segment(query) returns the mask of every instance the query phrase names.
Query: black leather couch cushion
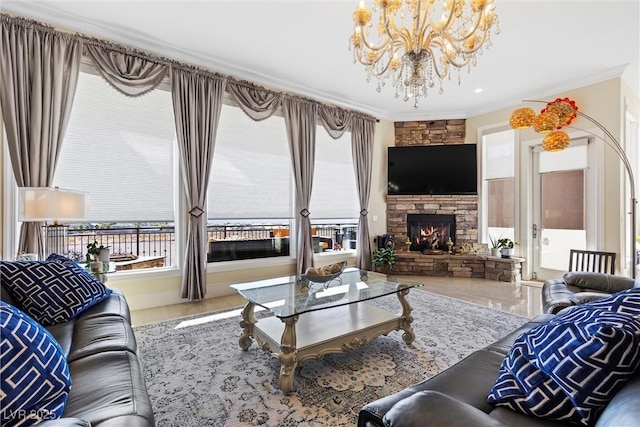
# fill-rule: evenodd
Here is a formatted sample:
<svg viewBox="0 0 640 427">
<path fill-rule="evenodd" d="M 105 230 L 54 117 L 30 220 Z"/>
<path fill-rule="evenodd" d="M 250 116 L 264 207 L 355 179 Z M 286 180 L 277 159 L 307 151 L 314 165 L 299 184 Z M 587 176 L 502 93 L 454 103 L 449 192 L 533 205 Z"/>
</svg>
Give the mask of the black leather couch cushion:
<svg viewBox="0 0 640 427">
<path fill-rule="evenodd" d="M 91 355 L 78 359 L 69 363 L 73 384 L 70 396 L 64 411 L 64 416 L 81 418 L 90 422 L 93 427 L 124 426 L 133 427 L 154 425 L 153 411 L 148 398 L 142 371 L 138 358 L 133 353 L 126 351 L 109 351 Z"/>
</svg>

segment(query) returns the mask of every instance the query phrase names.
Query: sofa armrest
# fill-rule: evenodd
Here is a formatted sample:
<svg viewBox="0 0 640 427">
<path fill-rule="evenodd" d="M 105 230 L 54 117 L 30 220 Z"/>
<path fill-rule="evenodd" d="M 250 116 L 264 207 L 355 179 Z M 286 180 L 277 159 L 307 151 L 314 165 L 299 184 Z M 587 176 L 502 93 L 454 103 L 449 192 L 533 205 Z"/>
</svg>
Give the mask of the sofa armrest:
<svg viewBox="0 0 640 427">
<path fill-rule="evenodd" d="M 416 393 L 409 397 L 402 400 L 393 406 L 385 415 L 383 419 L 385 426 L 392 427 L 466 427 L 470 426 L 505 427 L 505 425 L 484 412 L 470 405 L 439 392 L 429 390 Z"/>
<path fill-rule="evenodd" d="M 91 423 L 85 420 L 77 418 L 69 417 L 65 417 L 57 419 L 49 420 L 39 423 L 38 422 L 38 427 L 91 427 Z"/>
<path fill-rule="evenodd" d="M 578 305 L 587 303 L 611 296 L 611 294 L 600 292 L 580 292 L 573 295 L 571 299 L 574 305 Z"/>
<path fill-rule="evenodd" d="M 578 287 L 584 289 L 594 290 L 611 294 L 634 287 L 634 279 L 627 277 L 601 273 L 587 272 L 569 272 L 564 274 L 563 279 L 566 284 Z"/>
<path fill-rule="evenodd" d="M 547 314 L 556 314 L 560 311 L 566 308 L 574 305 L 572 299 L 574 292 L 568 288 L 566 283 L 563 280 L 551 279 L 545 282 L 542 289 L 543 312 Z"/>
</svg>

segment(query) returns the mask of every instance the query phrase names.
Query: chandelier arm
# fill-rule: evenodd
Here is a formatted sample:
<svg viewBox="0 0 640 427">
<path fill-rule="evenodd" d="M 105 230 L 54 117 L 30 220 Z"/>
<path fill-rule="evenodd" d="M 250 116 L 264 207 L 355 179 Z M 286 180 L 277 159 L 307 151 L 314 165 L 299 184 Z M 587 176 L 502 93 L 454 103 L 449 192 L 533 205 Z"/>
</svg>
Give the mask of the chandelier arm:
<svg viewBox="0 0 640 427">
<path fill-rule="evenodd" d="M 378 60 L 373 63 L 367 64 L 365 64 L 371 66 L 370 70 L 371 74 L 377 77 L 379 77 L 385 74 L 389 68 L 391 63 L 390 59 L 386 61 L 386 64 L 383 69 L 378 72 L 374 69 L 373 65 L 379 62 L 382 57 L 381 56 Z"/>
<path fill-rule="evenodd" d="M 449 61 L 449 63 L 457 68 L 461 68 L 465 66 L 470 62 L 471 58 L 468 58 L 463 61 L 464 62 L 459 62 L 455 61 L 455 57 L 453 57 L 453 58 L 448 55 L 446 55 Z"/>
<path fill-rule="evenodd" d="M 487 37 L 488 33 L 489 32 L 485 31 L 483 32 L 482 33 L 482 37 L 479 43 L 476 43 L 474 48 L 470 50 L 463 49 L 463 52 L 467 54 L 472 54 L 476 52 L 481 49 L 485 42 Z"/>
<path fill-rule="evenodd" d="M 447 30 L 445 33 L 450 36 L 450 40 L 452 40 L 456 42 L 461 42 L 468 39 L 469 38 L 473 35 L 474 35 L 479 26 L 480 22 L 481 22 L 484 15 L 484 13 L 480 12 L 474 25 L 473 28 L 460 38 L 457 38 L 449 34 Z"/>
<path fill-rule="evenodd" d="M 445 32 L 445 30 L 449 27 L 452 22 L 453 17 L 454 15 L 454 11 L 456 2 L 454 1 L 451 2 L 451 7 L 449 11 L 447 22 L 445 24 L 442 28 L 442 31 Z"/>
<path fill-rule="evenodd" d="M 388 40 L 394 40 L 395 38 L 390 29 L 390 22 L 391 22 L 388 15 L 388 7 L 386 6 L 384 7 L 383 8 L 382 15 L 384 28 L 386 33 L 387 33 Z M 393 26 L 395 30 L 395 23 Z M 397 33 L 397 28 L 396 31 Z"/>
<path fill-rule="evenodd" d="M 417 7 L 415 15 L 413 16 L 414 26 L 415 43 L 411 44 L 415 53 L 418 53 L 418 49 L 421 45 L 420 41 L 422 38 L 421 36 L 424 30 L 423 26 L 421 23 L 421 11 L 422 1 L 418 0 L 417 3 Z M 426 23 L 426 13 L 423 22 Z"/>
<path fill-rule="evenodd" d="M 443 72 L 442 73 L 438 67 L 438 62 L 435 57 L 431 48 L 431 46 L 429 46 L 429 47 L 424 50 L 428 51 L 432 59 L 432 65 L 435 72 L 439 79 L 442 80 L 448 73 L 448 66 L 450 66 L 446 63 L 443 64 L 444 68 Z"/>
<path fill-rule="evenodd" d="M 599 122 L 586 114 L 576 110 L 575 111 L 578 115 L 586 119 L 599 128 L 609 139 L 608 140 L 583 129 L 579 129 L 590 134 L 606 143 L 616 153 L 623 164 L 629 180 L 630 188 L 630 223 L 630 251 L 629 255 L 630 261 L 630 266 L 629 273 L 633 279 L 637 282 L 635 265 L 636 251 L 636 206 L 637 202 L 635 188 L 635 181 L 631 164 L 623 148 L 615 137 Z M 525 100 L 522 102 L 535 102 L 548 104 L 548 101 L 534 100 Z M 574 129 L 578 129 L 574 127 L 566 126 Z"/>
<path fill-rule="evenodd" d="M 462 48 L 460 53 L 464 55 L 469 55 L 473 54 L 482 48 L 486 40 L 487 32 L 482 32 L 482 38 L 480 42 L 475 44 L 476 47 L 470 50 Z M 458 55 L 451 57 L 447 50 L 441 47 L 441 49 L 447 57 L 452 64 L 458 68 L 461 68 L 466 65 L 470 62 L 471 58 L 467 58 L 461 63 L 456 62 L 455 59 Z M 455 39 L 451 37 L 447 37 L 447 40 L 454 43 Z"/>
<path fill-rule="evenodd" d="M 400 44 L 397 37 L 392 40 L 392 47 L 395 41 L 399 44 L 398 49 L 402 48 L 405 52 L 414 51 L 413 46 L 411 34 L 406 28 L 404 28 L 397 33 L 399 38 L 402 40 L 402 44 Z"/>
<path fill-rule="evenodd" d="M 370 50 L 377 52 L 383 50 L 387 48 L 389 44 L 389 40 L 387 40 L 379 46 L 375 46 L 375 45 L 369 43 L 364 34 L 364 32 L 361 32 L 361 39 L 366 47 Z"/>
<path fill-rule="evenodd" d="M 433 44 L 437 46 L 440 50 L 446 56 L 449 63 L 457 68 L 461 68 L 468 64 L 471 59 L 472 58 L 468 58 L 460 63 L 455 60 L 456 56 L 450 56 L 447 52 L 442 43 L 434 40 Z M 434 57 L 430 46 L 426 49 L 432 54 L 434 66 L 435 66 L 437 70 L 437 62 L 435 56 Z M 438 76 L 441 78 L 443 77 L 438 72 Z"/>
</svg>

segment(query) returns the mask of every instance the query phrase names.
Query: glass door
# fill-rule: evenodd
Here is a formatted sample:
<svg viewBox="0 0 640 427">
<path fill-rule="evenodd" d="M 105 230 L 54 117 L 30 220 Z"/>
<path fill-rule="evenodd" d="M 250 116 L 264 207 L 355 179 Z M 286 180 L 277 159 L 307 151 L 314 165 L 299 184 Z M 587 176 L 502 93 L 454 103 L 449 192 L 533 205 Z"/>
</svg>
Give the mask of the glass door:
<svg viewBox="0 0 640 427">
<path fill-rule="evenodd" d="M 539 146 L 533 148 L 533 223 L 532 227 L 533 255 L 533 277 L 540 280 L 559 278 L 568 270 L 570 249 L 586 249 L 589 243 L 589 215 L 589 194 L 594 192 L 589 192 L 588 141 L 584 139 L 572 142 L 570 147 L 560 152 L 546 152 Z"/>
</svg>

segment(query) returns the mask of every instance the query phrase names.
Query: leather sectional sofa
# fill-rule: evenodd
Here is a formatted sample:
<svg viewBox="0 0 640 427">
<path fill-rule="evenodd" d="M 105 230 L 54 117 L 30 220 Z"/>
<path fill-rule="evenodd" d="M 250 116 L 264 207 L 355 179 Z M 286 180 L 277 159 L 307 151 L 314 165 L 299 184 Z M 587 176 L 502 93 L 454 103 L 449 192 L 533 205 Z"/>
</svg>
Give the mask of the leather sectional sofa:
<svg viewBox="0 0 640 427">
<path fill-rule="evenodd" d="M 576 425 L 528 415 L 503 406 L 495 406 L 487 403 L 487 399 L 498 377 L 502 362 L 520 335 L 540 325 L 544 325 L 559 316 L 548 314 L 543 314 L 533 319 L 507 336 L 488 346 L 475 352 L 449 368 L 433 377 L 396 393 L 379 399 L 364 406 L 359 413 L 358 427 L 424 427 L 511 426 L 524 427 Z M 613 397 L 601 414 L 595 425 L 599 427 L 609 426 L 616 427 L 640 425 L 640 368 Z"/>
<path fill-rule="evenodd" d="M 66 322 L 45 327 L 60 345 L 68 361 L 72 382 L 72 387 L 61 418 L 40 422 L 38 426 L 49 427 L 150 427 L 155 425 L 152 407 L 147 391 L 139 358 L 136 340 L 131 325 L 129 308 L 125 299 L 121 292 L 113 289 L 109 297 L 85 310 L 78 316 Z M 0 291 L 1 300 L 21 310 L 20 304 L 2 284 Z"/>
<path fill-rule="evenodd" d="M 634 287 L 640 287 L 640 282 L 631 278 L 620 276 L 601 273 L 589 272 L 569 272 L 564 274 L 563 279 L 555 279 L 547 280 L 543 286 L 542 293 L 543 313 L 555 314 L 568 307 L 585 303 L 602 298 L 617 292 Z"/>
</svg>

